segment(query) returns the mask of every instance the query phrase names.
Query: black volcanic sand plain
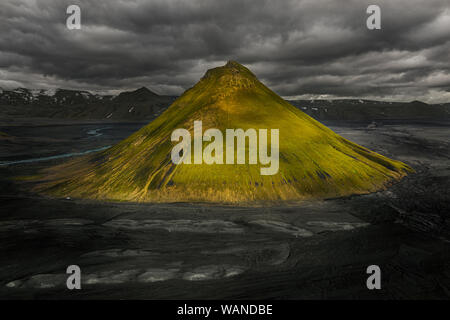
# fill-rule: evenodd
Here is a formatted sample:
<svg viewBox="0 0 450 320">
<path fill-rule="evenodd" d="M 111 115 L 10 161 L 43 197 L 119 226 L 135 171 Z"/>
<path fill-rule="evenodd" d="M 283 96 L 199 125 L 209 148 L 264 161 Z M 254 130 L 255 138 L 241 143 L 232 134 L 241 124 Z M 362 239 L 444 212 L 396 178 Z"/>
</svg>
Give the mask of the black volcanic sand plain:
<svg viewBox="0 0 450 320">
<path fill-rule="evenodd" d="M 353 197 L 267 206 L 241 207 L 189 203 L 151 204 L 109 202 L 75 199 L 52 199 L 28 192 L 30 183 L 27 178 L 40 170 L 67 160 L 63 159 L 5 165 L 0 165 L 0 253 L 2 260 L 0 267 L 0 298 L 61 299 L 117 298 L 134 299 L 317 299 L 348 298 L 352 299 L 425 298 L 449 299 L 450 295 L 450 201 L 449 197 L 450 153 L 450 128 L 448 122 L 405 123 L 384 121 L 384 125 L 367 129 L 368 123 L 323 123 L 343 137 L 388 157 L 402 161 L 413 167 L 417 171 L 385 191 Z M 30 121 L 0 124 L 0 163 L 86 151 L 114 144 L 147 123 L 132 123 L 56 121 Z M 382 272 L 382 290 L 372 292 L 366 288 L 366 267 L 373 264 L 380 265 Z M 65 287 L 67 265 L 78 264 L 82 270 L 82 289 L 70 291 Z"/>
</svg>

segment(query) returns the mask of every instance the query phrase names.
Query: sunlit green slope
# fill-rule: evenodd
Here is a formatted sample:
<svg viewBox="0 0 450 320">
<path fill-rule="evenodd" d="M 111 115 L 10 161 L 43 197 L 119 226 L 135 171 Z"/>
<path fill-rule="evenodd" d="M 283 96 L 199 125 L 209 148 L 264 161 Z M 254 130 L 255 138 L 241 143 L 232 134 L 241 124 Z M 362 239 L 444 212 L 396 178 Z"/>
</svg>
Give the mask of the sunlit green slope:
<svg viewBox="0 0 450 320">
<path fill-rule="evenodd" d="M 294 200 L 333 197 L 372 192 L 384 188 L 412 170 L 406 164 L 385 157 L 344 139 L 288 103 L 265 86 L 246 68 L 235 62 L 228 62 L 225 66 L 209 70 L 201 80 L 173 103 L 161 116 L 126 139 L 109 149 L 94 155 L 86 156 L 52 168 L 45 173 L 45 181 L 38 185 L 38 190 L 51 195 L 116 200 L 169 202 L 178 201 L 243 202 L 271 200 Z M 202 119 L 203 129 L 218 128 L 224 132 L 228 128 L 280 129 L 280 161 L 278 174 L 271 176 L 261 176 L 260 171 L 261 165 L 237 164 L 186 164 L 174 165 L 171 160 L 171 150 L 176 143 L 170 140 L 173 129 L 184 128 L 193 131 L 193 122 Z"/>
</svg>

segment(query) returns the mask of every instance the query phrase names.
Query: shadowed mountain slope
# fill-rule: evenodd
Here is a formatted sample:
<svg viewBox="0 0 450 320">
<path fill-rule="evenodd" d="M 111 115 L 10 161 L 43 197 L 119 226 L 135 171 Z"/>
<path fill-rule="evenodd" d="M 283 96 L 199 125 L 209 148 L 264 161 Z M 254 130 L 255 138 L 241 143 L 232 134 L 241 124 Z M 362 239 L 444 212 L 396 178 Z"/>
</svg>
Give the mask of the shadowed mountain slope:
<svg viewBox="0 0 450 320">
<path fill-rule="evenodd" d="M 113 200 L 170 202 L 177 201 L 202 201 L 234 203 L 261 201 L 295 200 L 344 196 L 371 192 L 382 189 L 412 171 L 407 165 L 387 158 L 346 140 L 284 100 L 264 85 L 246 68 L 236 62 L 229 61 L 225 66 L 208 70 L 202 79 L 180 97 L 160 116 L 149 124 L 116 145 L 102 152 L 73 160 L 47 170 L 37 190 L 51 195 Z M 269 177 L 260 174 L 261 164 L 173 164 L 171 160 L 171 150 L 176 143 L 171 141 L 171 133 L 178 128 L 188 129 L 193 137 L 193 122 L 202 119 L 204 131 L 210 128 L 219 128 L 223 133 L 227 129 L 279 129 L 279 172 Z"/>
</svg>

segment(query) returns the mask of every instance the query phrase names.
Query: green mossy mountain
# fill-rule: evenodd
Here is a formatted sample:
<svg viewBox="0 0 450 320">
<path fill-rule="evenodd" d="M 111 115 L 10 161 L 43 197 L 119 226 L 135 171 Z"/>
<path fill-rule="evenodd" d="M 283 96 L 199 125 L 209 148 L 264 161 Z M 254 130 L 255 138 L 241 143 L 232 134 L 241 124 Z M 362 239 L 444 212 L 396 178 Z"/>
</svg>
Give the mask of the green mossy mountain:
<svg viewBox="0 0 450 320">
<path fill-rule="evenodd" d="M 367 193 L 383 189 L 413 170 L 402 162 L 392 160 L 349 141 L 343 138 L 287 102 L 261 83 L 250 70 L 236 62 L 230 61 L 224 66 L 208 70 L 200 81 L 181 96 L 160 116 L 149 124 L 116 145 L 104 151 L 73 160 L 45 171 L 43 181 L 36 186 L 38 191 L 55 196 L 127 201 L 162 202 L 191 201 L 242 203 L 258 201 L 277 201 L 327 198 Z M 259 164 L 172 164 L 171 151 L 176 142 L 171 142 L 171 133 L 178 128 L 188 129 L 193 137 L 193 123 L 198 120 L 203 121 L 203 132 L 209 128 L 226 129 L 279 129 L 279 172 L 271 176 L 261 176 Z"/>
</svg>

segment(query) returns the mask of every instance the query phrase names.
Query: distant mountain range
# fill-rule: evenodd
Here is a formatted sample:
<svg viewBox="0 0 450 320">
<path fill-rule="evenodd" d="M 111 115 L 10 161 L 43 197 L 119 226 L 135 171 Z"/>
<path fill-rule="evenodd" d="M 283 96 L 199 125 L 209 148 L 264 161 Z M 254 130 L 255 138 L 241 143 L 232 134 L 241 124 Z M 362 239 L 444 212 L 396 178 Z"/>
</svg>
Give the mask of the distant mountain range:
<svg viewBox="0 0 450 320">
<path fill-rule="evenodd" d="M 87 91 L 68 90 L 64 89 L 48 90 L 37 90 L 21 88 L 13 90 L 0 90 L 0 115 L 5 118 L 28 117 L 56 118 L 75 119 L 111 119 L 120 121 L 123 120 L 141 120 L 152 119 L 156 117 L 174 101 L 177 97 L 159 95 L 144 87 L 133 91 L 123 92 L 115 96 L 93 94 Z"/>
<path fill-rule="evenodd" d="M 2 120 L 33 117 L 46 118 L 75 119 L 109 119 L 118 121 L 143 120 L 150 120 L 155 118 L 168 108 L 177 97 L 171 96 L 159 95 L 146 88 L 142 88 L 132 91 L 123 92 L 115 96 L 94 94 L 86 91 L 60 89 L 50 90 L 40 90 L 20 88 L 13 90 L 0 90 L 0 116 Z M 287 100 L 292 104 L 317 120 L 373 121 L 388 119 L 411 120 L 450 120 L 450 103 L 442 104 L 429 104 L 418 101 L 406 102 L 392 102 L 351 99 L 339 99 L 335 100 Z"/>
<path fill-rule="evenodd" d="M 388 119 L 393 120 L 446 120 L 450 119 L 450 103 L 442 104 L 428 104 L 420 101 L 404 102 L 391 102 L 355 99 L 341 99 L 337 100 L 289 100 L 290 103 L 309 115 L 318 120 L 334 120 L 357 121 L 369 121 L 384 120 Z"/>
</svg>

